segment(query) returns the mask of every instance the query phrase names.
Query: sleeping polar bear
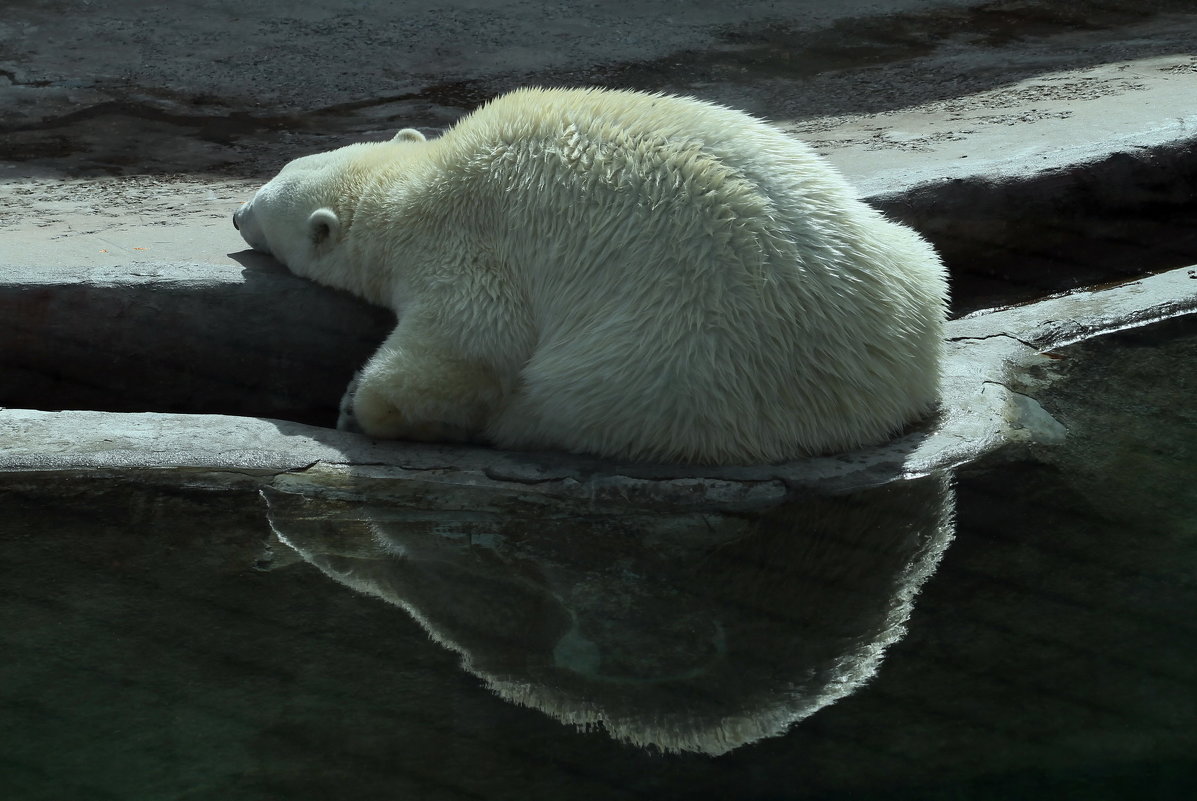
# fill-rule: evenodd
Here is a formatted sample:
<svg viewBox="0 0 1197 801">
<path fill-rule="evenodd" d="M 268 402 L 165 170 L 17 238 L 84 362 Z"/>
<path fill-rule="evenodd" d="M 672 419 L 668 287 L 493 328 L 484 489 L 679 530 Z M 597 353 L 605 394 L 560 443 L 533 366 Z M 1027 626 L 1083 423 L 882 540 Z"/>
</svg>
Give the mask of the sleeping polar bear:
<svg viewBox="0 0 1197 801">
<path fill-rule="evenodd" d="M 522 89 L 492 100 L 433 141 L 408 128 L 386 142 L 354 145 L 292 161 L 237 212 L 233 220 L 250 246 L 273 255 L 295 273 L 396 310 L 399 324 L 351 385 L 340 424 L 382 438 L 488 442 L 510 449 L 561 449 L 623 459 L 714 464 L 773 462 L 876 444 L 927 413 L 936 403 L 947 287 L 941 262 L 923 238 L 858 201 L 845 181 L 806 146 L 744 113 L 697 100 L 624 91 Z"/>
</svg>

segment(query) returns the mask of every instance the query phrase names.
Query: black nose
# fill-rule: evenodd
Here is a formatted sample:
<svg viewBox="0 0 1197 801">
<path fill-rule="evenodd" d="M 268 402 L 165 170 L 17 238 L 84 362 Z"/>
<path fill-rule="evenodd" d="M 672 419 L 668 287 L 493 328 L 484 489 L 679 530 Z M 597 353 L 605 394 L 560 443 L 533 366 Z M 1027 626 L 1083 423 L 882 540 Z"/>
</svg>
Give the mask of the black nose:
<svg viewBox="0 0 1197 801">
<path fill-rule="evenodd" d="M 233 224 L 236 230 L 239 230 L 239 225 L 237 221 L 237 217 L 236 213 L 234 213 L 233 218 Z"/>
</svg>

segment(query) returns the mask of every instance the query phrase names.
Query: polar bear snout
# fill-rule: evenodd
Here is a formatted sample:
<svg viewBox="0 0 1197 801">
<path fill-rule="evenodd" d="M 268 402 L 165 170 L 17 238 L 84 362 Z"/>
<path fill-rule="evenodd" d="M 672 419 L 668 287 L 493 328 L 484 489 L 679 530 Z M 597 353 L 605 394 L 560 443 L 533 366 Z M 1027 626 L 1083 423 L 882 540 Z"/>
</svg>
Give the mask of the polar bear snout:
<svg viewBox="0 0 1197 801">
<path fill-rule="evenodd" d="M 271 253 L 253 212 L 252 202 L 244 204 L 233 213 L 233 225 L 241 234 L 243 238 L 250 247 L 258 252 Z"/>
</svg>

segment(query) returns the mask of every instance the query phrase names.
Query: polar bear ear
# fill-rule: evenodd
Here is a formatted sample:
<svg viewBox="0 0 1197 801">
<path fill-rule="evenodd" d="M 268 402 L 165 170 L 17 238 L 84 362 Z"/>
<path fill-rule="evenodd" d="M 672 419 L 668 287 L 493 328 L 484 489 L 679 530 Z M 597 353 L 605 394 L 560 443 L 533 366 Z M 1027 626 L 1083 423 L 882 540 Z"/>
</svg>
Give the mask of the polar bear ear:
<svg viewBox="0 0 1197 801">
<path fill-rule="evenodd" d="M 421 142 L 426 141 L 425 136 L 418 130 L 411 128 L 405 128 L 396 133 L 392 141 L 409 142 Z"/>
<path fill-rule="evenodd" d="M 335 212 L 328 208 L 319 208 L 311 214 L 308 221 L 308 233 L 313 245 L 320 245 L 331 238 L 335 240 L 339 234 L 340 222 Z"/>
</svg>

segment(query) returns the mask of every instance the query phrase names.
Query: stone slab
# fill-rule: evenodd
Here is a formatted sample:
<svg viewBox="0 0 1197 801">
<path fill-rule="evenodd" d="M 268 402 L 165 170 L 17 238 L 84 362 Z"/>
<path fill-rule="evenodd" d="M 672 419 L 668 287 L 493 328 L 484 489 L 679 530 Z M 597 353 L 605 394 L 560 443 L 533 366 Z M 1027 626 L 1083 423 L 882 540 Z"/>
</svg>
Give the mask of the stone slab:
<svg viewBox="0 0 1197 801">
<path fill-rule="evenodd" d="M 116 414 L 0 409 L 0 472 L 10 480 L 21 476 L 87 474 L 213 486 L 273 481 L 276 476 L 318 494 L 367 494 L 376 499 L 422 491 L 404 481 L 433 482 L 443 491 L 453 485 L 585 502 L 659 503 L 725 507 L 777 503 L 793 489 L 852 490 L 920 476 L 968 462 L 1012 442 L 1051 441 L 1064 435 L 1063 429 L 1030 397 L 1010 388 L 1024 371 L 1048 358 L 1043 352 L 1105 333 L 1197 312 L 1197 268 L 1186 268 L 1108 289 L 1057 297 L 1032 305 L 990 311 L 950 323 L 942 413 L 922 427 L 884 446 L 846 454 L 770 466 L 702 468 L 617 463 L 566 454 L 524 454 L 480 448 L 372 441 L 359 435 L 285 421 L 208 415 Z"/>
</svg>

